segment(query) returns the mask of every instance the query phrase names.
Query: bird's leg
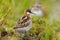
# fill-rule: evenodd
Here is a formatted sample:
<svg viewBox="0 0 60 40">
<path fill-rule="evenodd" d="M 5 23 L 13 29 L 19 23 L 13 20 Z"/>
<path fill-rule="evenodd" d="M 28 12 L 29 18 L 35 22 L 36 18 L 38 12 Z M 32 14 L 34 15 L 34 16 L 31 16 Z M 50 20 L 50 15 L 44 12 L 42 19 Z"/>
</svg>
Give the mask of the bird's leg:
<svg viewBox="0 0 60 40">
<path fill-rule="evenodd" d="M 23 38 L 25 36 L 26 32 L 24 31 L 22 32 L 20 32 L 20 37 Z"/>
<path fill-rule="evenodd" d="M 26 31 L 24 32 L 25 34 L 26 36 Z"/>
</svg>

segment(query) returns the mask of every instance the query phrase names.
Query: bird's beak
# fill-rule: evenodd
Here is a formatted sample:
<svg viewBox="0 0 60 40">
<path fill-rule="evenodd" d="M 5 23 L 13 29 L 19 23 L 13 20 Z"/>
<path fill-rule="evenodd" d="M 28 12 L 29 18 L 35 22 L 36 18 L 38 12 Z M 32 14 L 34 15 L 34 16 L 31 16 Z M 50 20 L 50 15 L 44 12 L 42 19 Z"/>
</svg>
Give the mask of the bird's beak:
<svg viewBox="0 0 60 40">
<path fill-rule="evenodd" d="M 37 15 L 36 14 L 31 11 L 31 14 Z"/>
</svg>

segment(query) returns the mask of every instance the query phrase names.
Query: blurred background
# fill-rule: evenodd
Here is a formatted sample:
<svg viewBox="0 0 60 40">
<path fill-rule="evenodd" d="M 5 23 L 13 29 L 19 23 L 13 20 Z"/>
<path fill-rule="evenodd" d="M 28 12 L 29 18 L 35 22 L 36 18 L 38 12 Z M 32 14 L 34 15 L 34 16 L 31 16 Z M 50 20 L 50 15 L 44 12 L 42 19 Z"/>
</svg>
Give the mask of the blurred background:
<svg viewBox="0 0 60 40">
<path fill-rule="evenodd" d="M 60 0 L 4 0 L 0 0 L 0 40 L 24 40 L 24 39 L 28 40 L 60 40 Z M 22 18 L 20 17 L 24 15 L 24 10 L 29 8 L 33 6 L 36 2 L 38 2 L 39 1 L 41 3 L 42 7 L 42 9 L 45 11 L 43 12 L 47 14 L 46 15 L 42 17 L 32 16 L 32 21 L 33 25 L 32 23 L 32 28 L 27 32 L 26 37 L 23 38 L 23 39 L 21 38 L 16 35 L 19 35 L 19 33 L 14 30 L 13 31 L 13 27 L 16 25 L 16 21 L 17 22 L 19 18 Z M 8 33 L 6 36 L 2 37 L 1 38 L 1 34 L 3 31 L 7 31 Z"/>
</svg>

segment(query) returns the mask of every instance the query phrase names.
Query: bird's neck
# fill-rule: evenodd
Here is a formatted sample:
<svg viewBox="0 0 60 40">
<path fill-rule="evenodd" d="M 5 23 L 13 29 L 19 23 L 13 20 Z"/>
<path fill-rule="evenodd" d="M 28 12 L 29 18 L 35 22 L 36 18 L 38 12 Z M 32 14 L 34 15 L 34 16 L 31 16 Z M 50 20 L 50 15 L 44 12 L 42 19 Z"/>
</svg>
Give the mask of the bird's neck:
<svg viewBox="0 0 60 40">
<path fill-rule="evenodd" d="M 29 17 L 30 17 L 30 14 L 26 14 L 28 13 L 26 12 L 25 11 L 24 16 Z"/>
</svg>

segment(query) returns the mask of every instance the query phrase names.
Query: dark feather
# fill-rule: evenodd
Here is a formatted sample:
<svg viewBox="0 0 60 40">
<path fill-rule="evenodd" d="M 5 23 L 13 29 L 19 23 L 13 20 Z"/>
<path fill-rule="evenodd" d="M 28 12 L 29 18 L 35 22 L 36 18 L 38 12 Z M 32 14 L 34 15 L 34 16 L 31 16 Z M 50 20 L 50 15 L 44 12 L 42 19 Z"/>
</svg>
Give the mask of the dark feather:
<svg viewBox="0 0 60 40">
<path fill-rule="evenodd" d="M 1 37 L 3 37 L 7 35 L 8 34 L 7 31 L 2 31 L 1 33 Z"/>
</svg>

